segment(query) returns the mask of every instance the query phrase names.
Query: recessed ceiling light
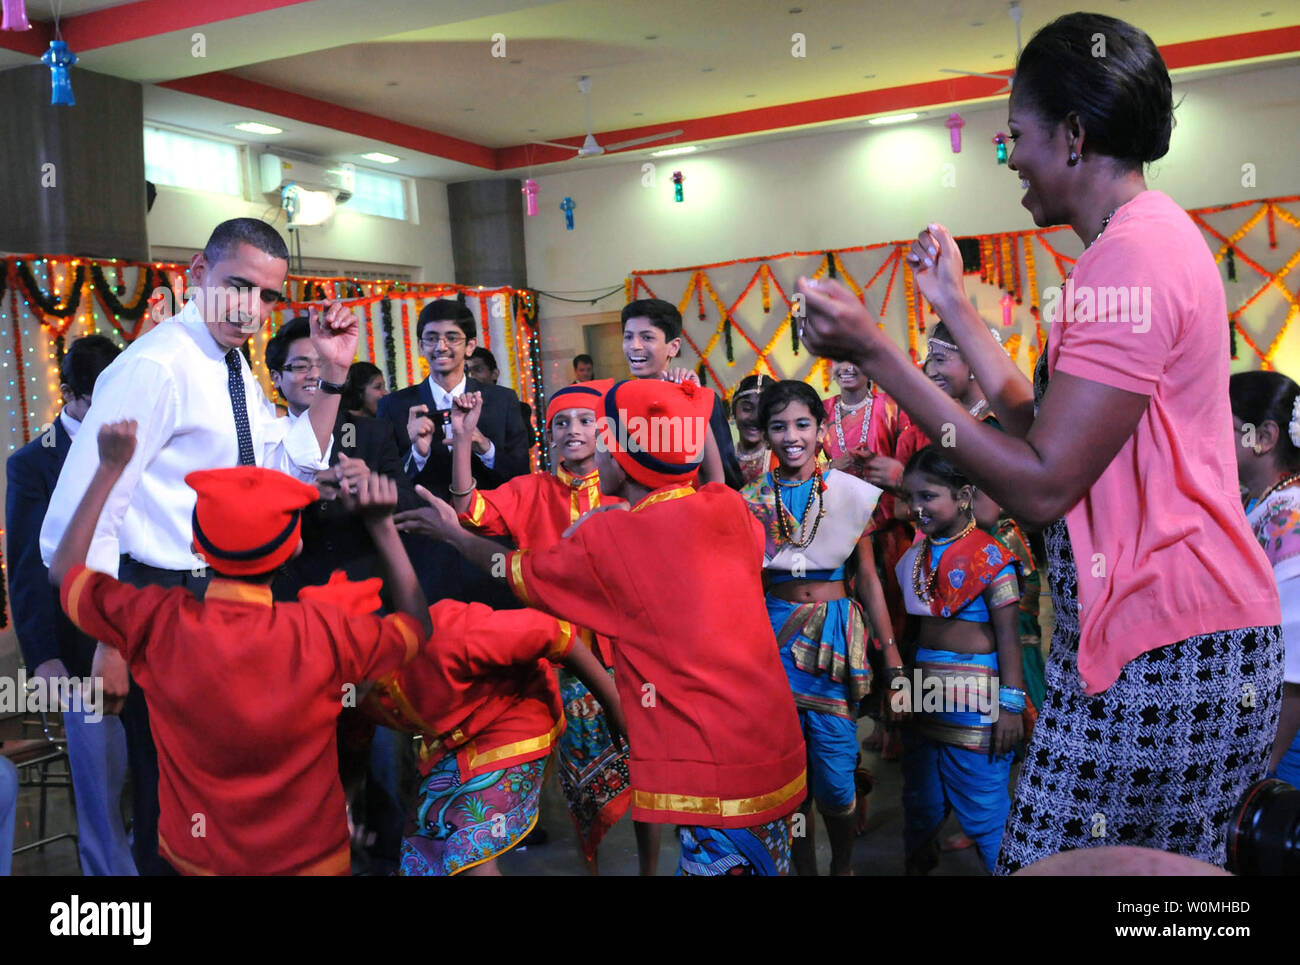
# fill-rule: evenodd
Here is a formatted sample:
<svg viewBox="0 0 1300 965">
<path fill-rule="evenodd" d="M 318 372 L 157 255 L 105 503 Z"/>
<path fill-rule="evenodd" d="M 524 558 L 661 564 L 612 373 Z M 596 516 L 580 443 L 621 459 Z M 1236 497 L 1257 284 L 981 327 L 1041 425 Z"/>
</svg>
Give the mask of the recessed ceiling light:
<svg viewBox="0 0 1300 965">
<path fill-rule="evenodd" d="M 518 65 L 522 63 L 522 59 L 512 59 L 508 62 L 513 65 Z"/>
<path fill-rule="evenodd" d="M 996 53 L 992 55 L 992 59 L 1002 59 L 1005 55 L 1002 53 Z"/>
<path fill-rule="evenodd" d="M 1268 17 L 1273 15 L 1274 11 L 1265 11 L 1260 13 L 1260 17 Z"/>
<path fill-rule="evenodd" d="M 645 35 L 645 39 L 651 41 L 658 39 L 658 35 L 653 34 L 649 35 Z"/>
<path fill-rule="evenodd" d="M 364 159 L 385 164 L 397 163 L 401 158 L 381 152 L 369 152 L 360 156 Z"/>
<path fill-rule="evenodd" d="M 839 50 L 843 49 L 843 44 L 837 44 L 830 47 L 831 50 Z"/>
<path fill-rule="evenodd" d="M 756 94 L 752 93 L 748 93 L 750 94 L 743 95 L 747 98 L 752 98 L 756 97 Z"/>
<path fill-rule="evenodd" d="M 643 112 L 633 112 L 632 116 L 634 116 L 638 117 L 643 116 Z"/>
<path fill-rule="evenodd" d="M 385 86 L 390 87 L 394 87 L 399 86 L 399 82 L 395 81 L 388 81 Z"/>
<path fill-rule="evenodd" d="M 700 69 L 703 72 L 712 72 L 716 69 L 713 67 L 705 67 Z"/>
<path fill-rule="evenodd" d="M 470 107 L 468 107 L 463 109 L 464 112 L 474 112 L 476 108 Z"/>
<path fill-rule="evenodd" d="M 652 152 L 651 157 L 661 157 L 691 153 L 697 150 L 697 146 L 691 145 L 689 146 L 678 147 Z"/>
<path fill-rule="evenodd" d="M 262 135 L 273 135 L 283 133 L 283 129 L 258 122 L 249 121 L 232 124 L 231 126 L 243 132 Z"/>
<path fill-rule="evenodd" d="M 877 117 L 868 119 L 868 124 L 873 125 L 885 125 L 905 122 L 917 119 L 920 115 L 914 112 Z"/>
<path fill-rule="evenodd" d="M 863 75 L 865 79 L 872 79 L 878 76 L 874 73 L 869 73 Z"/>
<path fill-rule="evenodd" d="M 538 129 L 527 129 L 528 134 L 529 133 L 536 133 Z"/>
<path fill-rule="evenodd" d="M 976 28 L 983 26 L 983 21 L 977 21 L 979 20 L 971 22 L 970 26 Z"/>
<path fill-rule="evenodd" d="M 802 8 L 798 7 L 790 8 L 788 12 L 791 14 L 798 14 L 802 13 Z"/>
</svg>

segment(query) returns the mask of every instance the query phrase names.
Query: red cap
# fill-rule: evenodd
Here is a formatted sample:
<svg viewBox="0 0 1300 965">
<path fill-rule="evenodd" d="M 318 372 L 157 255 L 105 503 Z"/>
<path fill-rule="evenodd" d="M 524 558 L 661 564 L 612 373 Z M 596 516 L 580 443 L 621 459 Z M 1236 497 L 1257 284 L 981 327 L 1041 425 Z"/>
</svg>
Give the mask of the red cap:
<svg viewBox="0 0 1300 965">
<path fill-rule="evenodd" d="M 677 383 L 655 379 L 637 379 L 617 382 L 606 392 L 600 426 L 604 445 L 628 476 L 652 489 L 689 481 L 694 478 L 701 463 L 715 396 L 711 391 L 691 382 Z"/>
<path fill-rule="evenodd" d="M 558 390 L 551 397 L 547 406 L 545 422 L 548 428 L 556 413 L 569 409 L 586 409 L 598 414 L 601 410 L 604 397 L 614 383 L 612 379 L 570 384 Z"/>
<path fill-rule="evenodd" d="M 198 493 L 192 520 L 194 549 L 215 571 L 231 575 L 256 575 L 270 572 L 293 556 L 299 543 L 301 510 L 319 498 L 318 490 L 282 472 L 251 466 L 192 471 L 185 478 L 186 483 Z"/>
</svg>

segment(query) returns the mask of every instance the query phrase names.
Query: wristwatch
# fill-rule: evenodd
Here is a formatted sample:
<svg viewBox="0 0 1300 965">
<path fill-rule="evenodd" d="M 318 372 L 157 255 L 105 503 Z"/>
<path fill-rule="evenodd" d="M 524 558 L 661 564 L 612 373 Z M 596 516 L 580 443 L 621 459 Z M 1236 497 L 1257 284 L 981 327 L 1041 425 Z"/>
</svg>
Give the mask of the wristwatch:
<svg viewBox="0 0 1300 965">
<path fill-rule="evenodd" d="M 330 382 L 323 379 L 319 380 L 319 388 L 323 393 L 340 395 L 343 394 L 345 387 L 343 384 Z"/>
</svg>

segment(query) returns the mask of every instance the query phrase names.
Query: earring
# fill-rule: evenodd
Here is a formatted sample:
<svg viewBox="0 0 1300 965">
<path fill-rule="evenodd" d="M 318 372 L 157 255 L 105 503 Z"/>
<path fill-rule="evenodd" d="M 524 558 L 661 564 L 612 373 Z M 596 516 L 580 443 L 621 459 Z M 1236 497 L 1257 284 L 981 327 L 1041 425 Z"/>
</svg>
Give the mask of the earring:
<svg viewBox="0 0 1300 965">
<path fill-rule="evenodd" d="M 1081 157 L 1079 153 L 1071 151 L 1069 158 L 1068 165 L 1073 166 L 1077 164 Z"/>
<path fill-rule="evenodd" d="M 1257 456 L 1263 454 L 1263 449 L 1261 445 L 1257 444 L 1252 448 L 1254 452 Z"/>
<path fill-rule="evenodd" d="M 968 382 L 969 381 L 975 381 L 975 377 L 973 373 L 973 372 L 969 374 Z"/>
</svg>

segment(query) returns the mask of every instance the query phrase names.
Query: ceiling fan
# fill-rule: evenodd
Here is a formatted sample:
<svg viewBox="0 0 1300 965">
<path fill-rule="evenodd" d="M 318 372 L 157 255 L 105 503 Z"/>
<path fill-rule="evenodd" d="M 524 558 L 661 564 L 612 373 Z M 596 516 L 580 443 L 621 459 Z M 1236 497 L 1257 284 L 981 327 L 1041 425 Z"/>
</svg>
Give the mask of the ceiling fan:
<svg viewBox="0 0 1300 965">
<path fill-rule="evenodd" d="M 1016 33 L 1016 53 L 1015 62 L 1018 63 L 1021 51 L 1021 30 L 1022 10 L 1018 0 L 1012 0 L 1009 6 L 1008 13 L 1015 25 Z M 983 77 L 1005 81 L 1005 86 L 995 93 L 1010 92 L 1014 78 L 1014 69 L 1011 78 L 998 74 L 984 73 L 953 69 L 941 68 L 941 72 Z"/>
<path fill-rule="evenodd" d="M 578 87 L 584 98 L 587 133 L 584 143 L 580 147 L 549 141 L 533 141 L 528 143 L 539 144 L 576 151 L 576 157 L 590 157 L 618 151 L 678 136 L 684 133 L 683 129 L 672 130 L 602 146 L 598 144 L 592 132 L 590 113 L 590 94 L 591 84 L 589 75 L 580 77 Z"/>
</svg>

